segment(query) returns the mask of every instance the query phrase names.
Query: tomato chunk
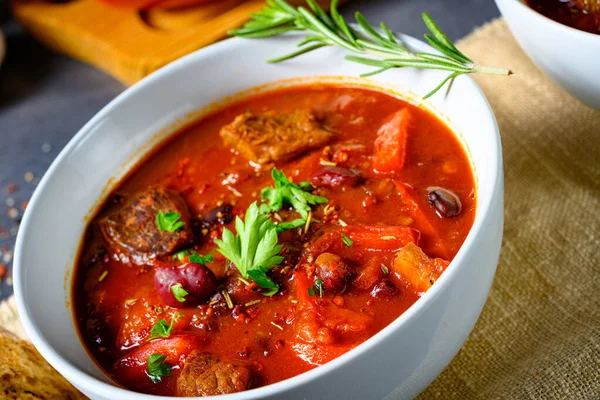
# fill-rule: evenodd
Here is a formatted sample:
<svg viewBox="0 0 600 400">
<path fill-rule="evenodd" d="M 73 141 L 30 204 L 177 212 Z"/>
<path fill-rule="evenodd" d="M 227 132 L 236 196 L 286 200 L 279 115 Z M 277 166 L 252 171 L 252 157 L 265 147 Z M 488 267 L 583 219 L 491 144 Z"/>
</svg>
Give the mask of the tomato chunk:
<svg viewBox="0 0 600 400">
<path fill-rule="evenodd" d="M 418 292 L 424 292 L 428 290 L 439 277 L 449 264 L 448 261 L 438 258 L 431 258 L 426 255 L 419 246 L 410 243 L 398 252 L 390 269 L 414 287 Z"/>
<path fill-rule="evenodd" d="M 127 387 L 142 391 L 147 387 L 155 384 L 151 382 L 147 374 L 148 357 L 153 354 L 160 354 L 167 357 L 165 361 L 175 367 L 181 368 L 187 355 L 192 351 L 201 347 L 205 341 L 204 336 L 189 334 L 183 334 L 169 337 L 171 338 L 153 340 L 139 347 L 117 361 L 113 367 L 112 374 L 119 377 L 119 382 Z M 165 380 L 169 380 L 168 376 Z"/>
<path fill-rule="evenodd" d="M 393 174 L 399 172 L 403 168 L 405 161 L 408 136 L 412 122 L 412 118 L 408 109 L 404 108 L 392 114 L 384 124 L 380 127 L 374 144 L 375 148 L 373 166 L 375 172 L 383 174 Z"/>
</svg>

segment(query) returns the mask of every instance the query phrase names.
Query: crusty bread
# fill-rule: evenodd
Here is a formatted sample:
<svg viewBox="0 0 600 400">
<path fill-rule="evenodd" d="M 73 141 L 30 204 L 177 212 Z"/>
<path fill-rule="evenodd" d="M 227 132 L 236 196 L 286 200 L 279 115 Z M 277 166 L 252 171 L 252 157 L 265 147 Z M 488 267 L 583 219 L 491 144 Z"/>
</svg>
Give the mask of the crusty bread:
<svg viewBox="0 0 600 400">
<path fill-rule="evenodd" d="M 87 399 L 72 386 L 55 370 L 46 362 L 31 344 L 17 337 L 10 332 L 0 327 L 0 398 L 8 400 L 76 400 Z"/>
</svg>

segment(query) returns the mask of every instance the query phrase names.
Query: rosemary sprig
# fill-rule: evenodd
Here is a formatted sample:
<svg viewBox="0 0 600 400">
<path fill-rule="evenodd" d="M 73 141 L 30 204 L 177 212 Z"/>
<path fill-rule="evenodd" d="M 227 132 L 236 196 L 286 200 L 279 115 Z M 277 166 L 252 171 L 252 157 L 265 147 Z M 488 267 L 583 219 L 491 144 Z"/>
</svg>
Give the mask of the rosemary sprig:
<svg viewBox="0 0 600 400">
<path fill-rule="evenodd" d="M 267 0 L 267 6 L 260 11 L 251 15 L 251 19 L 242 28 L 228 32 L 231 35 L 248 38 L 260 38 L 279 35 L 291 31 L 308 31 L 307 37 L 298 44 L 299 49 L 287 55 L 269 60 L 267 62 L 276 63 L 290 59 L 325 46 L 338 46 L 363 56 L 347 55 L 345 59 L 377 68 L 361 76 L 371 76 L 395 68 L 408 67 L 449 71 L 450 73 L 443 81 L 423 98 L 428 98 L 438 91 L 450 80 L 463 74 L 480 73 L 506 75 L 512 75 L 511 69 L 482 66 L 473 61 L 457 49 L 426 12 L 421 15 L 430 33 L 424 35 L 429 44 L 443 55 L 424 52 L 413 53 L 403 44 L 398 39 L 384 23 L 380 23 L 380 31 L 372 26 L 360 11 L 355 14 L 356 21 L 361 28 L 360 32 L 350 26 L 338 12 L 338 0 L 332 0 L 329 14 L 324 11 L 315 0 L 306 0 L 310 10 L 304 7 L 294 7 L 285 0 Z"/>
</svg>

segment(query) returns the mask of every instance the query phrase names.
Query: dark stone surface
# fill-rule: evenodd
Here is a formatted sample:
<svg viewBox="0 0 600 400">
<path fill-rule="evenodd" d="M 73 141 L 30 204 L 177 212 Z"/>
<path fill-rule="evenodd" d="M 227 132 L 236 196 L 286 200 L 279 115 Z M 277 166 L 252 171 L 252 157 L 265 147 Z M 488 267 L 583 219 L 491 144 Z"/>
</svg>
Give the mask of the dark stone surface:
<svg viewBox="0 0 600 400">
<path fill-rule="evenodd" d="M 0 2 L 0 26 L 6 36 L 8 50 L 6 60 L 0 68 L 0 263 L 9 267 L 10 278 L 11 257 L 22 209 L 22 203 L 29 199 L 37 183 L 58 153 L 86 121 L 123 90 L 124 86 L 106 74 L 79 62 L 51 52 L 38 44 L 20 29 L 12 19 L 5 3 Z M 426 31 L 419 15 L 423 11 L 427 11 L 453 41 L 467 34 L 474 28 L 499 15 L 493 0 L 353 0 L 343 8 L 344 14 L 350 18 L 355 10 L 361 10 L 373 24 L 383 21 L 393 30 L 419 37 Z M 12 293 L 11 278 L 0 285 L 0 299 Z M 19 211 L 16 220 L 9 216 L 11 205 Z M 5 188 L 14 183 L 18 186 L 13 193 L 7 193 Z M 34 180 L 27 183 L 24 176 L 33 172 Z"/>
</svg>

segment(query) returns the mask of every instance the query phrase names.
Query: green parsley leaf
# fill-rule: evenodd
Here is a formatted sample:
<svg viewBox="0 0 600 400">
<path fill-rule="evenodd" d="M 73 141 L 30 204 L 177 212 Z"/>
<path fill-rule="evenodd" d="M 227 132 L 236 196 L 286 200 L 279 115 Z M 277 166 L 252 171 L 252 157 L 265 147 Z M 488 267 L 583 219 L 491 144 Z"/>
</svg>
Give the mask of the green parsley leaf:
<svg viewBox="0 0 600 400">
<path fill-rule="evenodd" d="M 259 269 L 257 270 L 252 270 L 248 271 L 248 274 L 253 281 L 257 283 L 260 287 L 271 290 L 263 291 L 263 295 L 270 297 L 277 293 L 279 286 L 272 281 L 266 274 L 263 270 Z"/>
<path fill-rule="evenodd" d="M 351 247 L 354 243 L 349 237 L 344 234 L 341 235 L 344 246 L 347 248 Z"/>
<path fill-rule="evenodd" d="M 170 337 L 173 327 L 176 318 L 172 318 L 170 325 L 168 325 L 165 319 L 159 320 L 157 324 L 150 331 L 151 335 L 147 340 L 149 341 L 158 338 L 166 338 Z"/>
<path fill-rule="evenodd" d="M 275 212 L 281 210 L 284 204 L 288 204 L 298 211 L 303 219 L 306 220 L 308 213 L 311 209 L 311 206 L 328 202 L 325 197 L 314 195 L 307 191 L 312 188 L 309 182 L 302 182 L 298 184 L 294 184 L 287 178 L 283 172 L 274 168 L 272 171 L 272 177 L 275 182 L 275 187 L 267 187 L 262 190 L 261 195 L 263 199 L 267 200 L 267 203 L 261 205 L 260 210 L 262 213 Z"/>
<path fill-rule="evenodd" d="M 309 296 L 313 296 L 318 295 L 319 297 L 323 297 L 323 294 L 325 290 L 323 283 L 323 282 L 319 277 L 315 282 L 315 284 L 308 289 L 308 294 Z"/>
<path fill-rule="evenodd" d="M 283 222 L 276 224 L 276 229 L 278 233 L 280 233 L 287 230 L 294 229 L 301 227 L 302 227 L 306 224 L 306 220 L 301 218 L 286 222 Z"/>
<path fill-rule="evenodd" d="M 159 211 L 156 218 L 156 222 L 159 230 L 164 231 L 171 232 L 175 232 L 184 226 L 184 222 L 180 221 L 181 215 L 175 212 L 167 212 Z"/>
<path fill-rule="evenodd" d="M 237 235 L 235 235 L 227 228 L 223 229 L 222 239 L 215 239 L 219 252 L 234 264 L 243 277 L 253 279 L 249 271 L 260 271 L 264 274 L 275 266 L 280 264 L 284 258 L 278 255 L 283 247 L 277 244 L 278 240 L 277 230 L 275 225 L 268 216 L 260 213 L 255 201 L 247 210 L 243 221 L 237 216 L 235 223 Z M 262 274 L 259 282 L 255 282 L 262 287 L 261 283 L 267 284 L 264 288 L 274 290 L 273 286 L 261 280 Z M 259 276 L 257 272 L 254 276 Z"/>
<path fill-rule="evenodd" d="M 188 293 L 183 287 L 181 283 L 177 283 L 177 284 L 171 286 L 170 289 L 177 301 L 181 302 L 185 302 L 185 298 L 188 294 Z"/>
<path fill-rule="evenodd" d="M 167 356 L 160 354 L 152 354 L 148 356 L 147 373 L 150 379 L 153 383 L 157 383 L 161 381 L 163 377 L 172 375 L 172 365 L 166 362 Z"/>
<path fill-rule="evenodd" d="M 188 255 L 192 254 L 192 250 L 190 249 L 185 249 L 173 254 L 172 258 L 173 260 L 177 260 L 183 262 Z"/>
<path fill-rule="evenodd" d="M 210 253 L 204 256 L 200 256 L 196 251 L 192 251 L 192 255 L 189 256 L 189 261 L 191 262 L 198 263 L 204 265 L 209 262 L 213 262 L 214 261 L 214 257 Z"/>
</svg>

